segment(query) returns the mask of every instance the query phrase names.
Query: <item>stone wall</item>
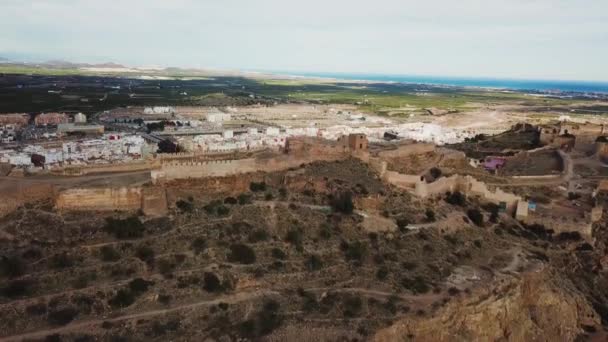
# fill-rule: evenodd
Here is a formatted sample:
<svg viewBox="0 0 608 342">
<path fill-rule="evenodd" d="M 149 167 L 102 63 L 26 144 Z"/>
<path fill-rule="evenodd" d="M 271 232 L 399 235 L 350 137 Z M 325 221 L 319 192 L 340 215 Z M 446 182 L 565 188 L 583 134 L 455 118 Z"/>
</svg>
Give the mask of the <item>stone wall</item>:
<svg viewBox="0 0 608 342">
<path fill-rule="evenodd" d="M 12 193 L 7 192 L 3 194 L 0 203 L 0 218 L 10 213 L 26 203 L 53 198 L 54 197 L 55 189 L 51 184 L 39 183 L 34 183 L 36 184 L 15 185 Z"/>
<path fill-rule="evenodd" d="M 59 193 L 56 200 L 56 208 L 62 210 L 86 210 L 103 211 L 124 210 L 128 211 L 141 209 L 142 203 L 142 188 L 132 188 L 122 187 L 120 188 L 83 188 L 66 190 Z"/>
<path fill-rule="evenodd" d="M 397 149 L 384 151 L 378 153 L 378 157 L 385 159 L 404 157 L 417 154 L 423 154 L 433 152 L 435 151 L 435 145 L 431 143 L 413 143 L 411 144 L 399 145 Z"/>
<path fill-rule="evenodd" d="M 59 167 L 51 170 L 52 173 L 70 176 L 78 176 L 90 174 L 101 173 L 128 172 L 144 171 L 154 169 L 160 167 L 159 163 L 155 161 L 142 161 L 140 162 L 122 163 L 93 165 L 71 166 Z"/>
</svg>

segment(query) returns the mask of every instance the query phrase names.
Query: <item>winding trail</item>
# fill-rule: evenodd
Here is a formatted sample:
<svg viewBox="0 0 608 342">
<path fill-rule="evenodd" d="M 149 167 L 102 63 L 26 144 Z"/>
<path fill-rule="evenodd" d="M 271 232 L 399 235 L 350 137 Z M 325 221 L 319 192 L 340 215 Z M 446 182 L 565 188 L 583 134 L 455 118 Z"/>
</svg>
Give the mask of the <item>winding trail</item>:
<svg viewBox="0 0 608 342">
<path fill-rule="evenodd" d="M 278 292 L 270 290 L 258 290 L 251 292 L 242 292 L 227 296 L 223 296 L 210 300 L 199 301 L 194 303 L 180 305 L 165 309 L 152 310 L 139 313 L 125 315 L 117 317 L 105 319 L 96 319 L 68 324 L 62 327 L 40 330 L 11 336 L 1 337 L 0 342 L 19 341 L 26 339 L 40 338 L 53 334 L 64 333 L 92 328 L 100 325 L 104 322 L 117 322 L 126 320 L 137 319 L 156 316 L 179 311 L 193 309 L 203 306 L 207 306 L 216 305 L 223 302 L 229 304 L 233 304 L 264 296 L 279 295 Z"/>
</svg>

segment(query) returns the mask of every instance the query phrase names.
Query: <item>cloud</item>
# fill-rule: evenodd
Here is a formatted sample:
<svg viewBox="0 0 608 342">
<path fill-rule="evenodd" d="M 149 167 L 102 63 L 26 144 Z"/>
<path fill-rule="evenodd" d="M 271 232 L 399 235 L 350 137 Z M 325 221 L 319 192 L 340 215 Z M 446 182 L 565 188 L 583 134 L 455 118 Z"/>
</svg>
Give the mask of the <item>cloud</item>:
<svg viewBox="0 0 608 342">
<path fill-rule="evenodd" d="M 430 0 L 422 1 L 400 0 L 332 0 L 291 1 L 287 0 L 170 0 L 129 0 L 113 1 L 77 0 L 3 0 L 0 9 L 0 52 L 23 52 L 56 58 L 99 61 L 105 59 L 128 63 L 250 69 L 431 74 L 593 79 L 608 80 L 608 69 L 603 66 L 608 56 L 608 3 L 604 0 Z"/>
</svg>

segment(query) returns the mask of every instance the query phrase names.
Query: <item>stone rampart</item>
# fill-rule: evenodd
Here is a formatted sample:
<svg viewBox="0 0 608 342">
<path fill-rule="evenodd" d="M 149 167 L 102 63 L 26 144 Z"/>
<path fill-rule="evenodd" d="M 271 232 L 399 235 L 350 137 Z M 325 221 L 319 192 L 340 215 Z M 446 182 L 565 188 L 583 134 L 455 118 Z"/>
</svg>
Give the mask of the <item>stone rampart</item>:
<svg viewBox="0 0 608 342">
<path fill-rule="evenodd" d="M 132 188 L 123 187 L 119 188 L 83 188 L 66 190 L 59 193 L 56 200 L 56 208 L 62 210 L 88 210 L 103 211 L 124 210 L 128 211 L 141 209 L 142 203 L 142 192 L 141 188 Z"/>
</svg>

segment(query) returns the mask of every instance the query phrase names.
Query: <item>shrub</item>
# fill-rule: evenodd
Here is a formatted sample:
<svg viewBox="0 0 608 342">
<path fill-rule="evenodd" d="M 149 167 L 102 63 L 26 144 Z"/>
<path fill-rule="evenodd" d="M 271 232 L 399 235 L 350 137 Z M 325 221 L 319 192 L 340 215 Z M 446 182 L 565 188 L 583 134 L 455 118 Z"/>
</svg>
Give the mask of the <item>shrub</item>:
<svg viewBox="0 0 608 342">
<path fill-rule="evenodd" d="M 108 262 L 114 262 L 120 260 L 121 257 L 119 253 L 111 246 L 105 245 L 107 246 L 102 246 L 100 250 L 100 256 L 103 261 Z"/>
<path fill-rule="evenodd" d="M 65 308 L 49 312 L 48 316 L 48 320 L 50 324 L 57 325 L 65 325 L 72 321 L 78 314 L 77 308 L 72 307 L 67 307 Z"/>
<path fill-rule="evenodd" d="M 362 263 L 367 253 L 367 244 L 361 241 L 356 241 L 346 245 L 345 256 L 347 260 L 352 261 L 359 263 Z"/>
<path fill-rule="evenodd" d="M 248 237 L 248 241 L 252 243 L 255 243 L 268 240 L 269 239 L 269 235 L 266 231 L 262 229 L 258 229 L 250 232 Z"/>
<path fill-rule="evenodd" d="M 308 270 L 310 271 L 314 271 L 319 270 L 323 267 L 323 263 L 321 259 L 318 255 L 312 254 L 307 260 L 305 264 Z"/>
<path fill-rule="evenodd" d="M 279 189 L 279 194 L 282 199 L 285 199 L 287 196 L 287 189 L 282 187 L 282 188 Z"/>
<path fill-rule="evenodd" d="M 224 200 L 224 204 L 227 204 L 234 205 L 238 203 L 237 199 L 233 197 L 226 197 Z"/>
<path fill-rule="evenodd" d="M 572 232 L 563 232 L 559 233 L 556 237 L 556 240 L 561 242 L 564 241 L 578 241 L 582 240 L 580 233 L 575 231 L 570 231 Z"/>
<path fill-rule="evenodd" d="M 12 278 L 20 276 L 24 274 L 25 270 L 25 264 L 19 256 L 11 256 L 7 257 L 3 256 L 0 260 L 0 275 L 3 276 Z"/>
<path fill-rule="evenodd" d="M 203 277 L 204 285 L 203 283 L 203 288 L 208 292 L 219 292 L 223 290 L 220 280 L 216 274 L 208 272 L 205 272 Z"/>
<path fill-rule="evenodd" d="M 177 208 L 181 210 L 183 212 L 192 212 L 194 208 L 194 207 L 193 203 L 182 200 L 178 200 L 176 203 Z"/>
<path fill-rule="evenodd" d="M 467 210 L 467 217 L 476 225 L 480 227 L 484 226 L 483 225 L 483 214 L 478 210 L 480 209 L 473 208 L 475 209 L 471 209 Z"/>
<path fill-rule="evenodd" d="M 230 210 L 229 208 L 223 205 L 221 205 L 217 207 L 217 215 L 220 216 L 227 216 L 229 214 Z"/>
<path fill-rule="evenodd" d="M 460 192 L 456 191 L 452 193 L 451 192 L 447 192 L 445 200 L 448 203 L 453 205 L 462 206 L 466 205 L 466 199 L 464 195 Z"/>
<path fill-rule="evenodd" d="M 259 183 L 253 182 L 250 183 L 250 190 L 253 192 L 257 192 L 266 191 L 266 183 L 262 181 L 262 182 Z"/>
<path fill-rule="evenodd" d="M 363 307 L 362 299 L 358 296 L 352 295 L 345 295 L 343 298 L 343 305 L 344 311 L 343 309 L 344 316 L 349 317 L 356 317 L 360 315 Z"/>
<path fill-rule="evenodd" d="M 136 298 L 135 294 L 128 289 L 121 289 L 117 291 L 117 292 L 109 301 L 109 303 L 112 307 L 117 308 L 122 308 L 127 307 L 134 303 Z"/>
<path fill-rule="evenodd" d="M 279 303 L 273 300 L 269 300 L 264 305 L 261 311 L 257 313 L 255 317 L 241 323 L 238 330 L 243 337 L 256 340 L 263 336 L 268 335 L 282 324 L 282 318 L 279 312 Z"/>
<path fill-rule="evenodd" d="M 287 256 L 285 252 L 278 248 L 273 248 L 271 251 L 272 257 L 279 260 L 285 260 Z"/>
<path fill-rule="evenodd" d="M 15 280 L 10 282 L 4 287 L 0 291 L 3 296 L 9 298 L 15 298 L 27 295 L 30 291 L 33 284 L 30 280 Z"/>
<path fill-rule="evenodd" d="M 266 196 L 264 197 L 266 201 L 270 201 L 273 200 L 274 197 L 272 193 L 268 192 L 264 195 Z"/>
<path fill-rule="evenodd" d="M 149 264 L 153 262 L 155 257 L 155 253 L 154 250 L 147 246 L 141 246 L 136 249 L 136 251 L 135 255 L 141 260 Z"/>
<path fill-rule="evenodd" d="M 385 267 L 381 267 L 377 270 L 376 274 L 376 278 L 379 280 L 385 280 L 387 277 L 389 273 L 388 269 Z"/>
<path fill-rule="evenodd" d="M 402 216 L 397 218 L 396 223 L 398 227 L 401 231 L 404 231 L 410 223 L 410 220 L 406 217 Z"/>
<path fill-rule="evenodd" d="M 200 254 L 204 252 L 207 248 L 207 241 L 203 238 L 201 237 L 197 237 L 196 239 L 192 241 L 191 245 L 191 249 L 193 250 L 195 254 Z"/>
<path fill-rule="evenodd" d="M 435 179 L 441 177 L 442 173 L 441 169 L 440 169 L 436 167 L 432 167 L 429 172 L 430 172 L 430 175 Z"/>
<path fill-rule="evenodd" d="M 244 244 L 238 243 L 230 246 L 230 252 L 227 257 L 230 262 L 235 262 L 243 264 L 251 264 L 255 263 L 256 259 L 255 251 L 251 248 Z"/>
<path fill-rule="evenodd" d="M 286 236 L 285 240 L 295 246 L 297 250 L 301 250 L 302 249 L 303 237 L 302 231 L 296 228 L 297 229 L 293 229 L 289 230 Z"/>
<path fill-rule="evenodd" d="M 136 278 L 129 282 L 128 287 L 129 285 L 129 289 L 133 294 L 138 295 L 143 293 L 147 291 L 149 287 L 150 286 L 154 284 L 155 283 L 151 281 L 147 281 L 141 278 Z"/>
<path fill-rule="evenodd" d="M 105 227 L 104 225 L 104 230 L 109 233 L 114 235 L 117 239 L 126 239 L 137 238 L 142 237 L 145 230 L 144 226 L 136 216 L 132 216 L 125 219 L 121 219 L 107 218 Z"/>
<path fill-rule="evenodd" d="M 37 304 L 33 304 L 26 307 L 26 313 L 29 315 L 37 315 L 39 316 L 47 313 L 47 305 L 44 303 L 35 303 Z"/>
<path fill-rule="evenodd" d="M 434 222 L 436 219 L 435 213 L 432 209 L 428 208 L 430 209 L 426 209 L 425 213 L 426 221 L 429 222 Z"/>
<path fill-rule="evenodd" d="M 207 214 L 215 214 L 216 211 L 218 206 L 223 204 L 218 200 L 213 200 L 205 205 L 203 208 Z"/>
<path fill-rule="evenodd" d="M 238 195 L 238 203 L 241 205 L 243 205 L 251 203 L 252 201 L 251 195 L 246 193 L 245 193 Z"/>
<path fill-rule="evenodd" d="M 349 192 L 343 192 L 339 194 L 332 196 L 330 201 L 330 205 L 335 212 L 346 214 L 351 214 L 354 209 L 354 205 L 352 199 L 352 194 Z"/>
<path fill-rule="evenodd" d="M 409 279 L 411 278 L 404 277 L 402 281 L 402 285 L 407 289 L 411 291 L 415 294 L 420 294 L 427 293 L 430 289 L 430 287 L 426 282 L 421 276 L 417 276 L 413 279 Z"/>
<path fill-rule="evenodd" d="M 177 265 L 171 260 L 165 259 L 160 259 L 158 263 L 158 269 L 161 274 L 166 278 L 170 278 L 172 277 L 172 273 Z"/>
<path fill-rule="evenodd" d="M 50 266 L 57 269 L 67 268 L 73 266 L 74 262 L 74 261 L 70 255 L 65 252 L 63 252 L 59 254 L 55 254 L 50 260 Z"/>
</svg>

